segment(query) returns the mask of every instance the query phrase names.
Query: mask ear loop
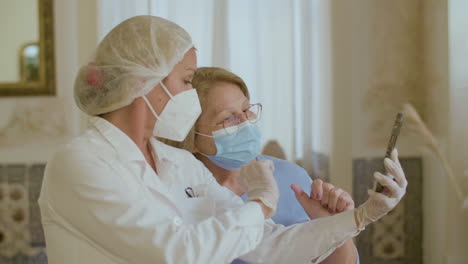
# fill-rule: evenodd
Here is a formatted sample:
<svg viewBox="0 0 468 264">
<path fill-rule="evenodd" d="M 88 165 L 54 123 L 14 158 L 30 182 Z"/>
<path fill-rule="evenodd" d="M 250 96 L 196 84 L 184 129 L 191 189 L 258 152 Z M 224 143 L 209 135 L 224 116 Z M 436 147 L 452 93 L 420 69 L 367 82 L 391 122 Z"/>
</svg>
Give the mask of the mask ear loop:
<svg viewBox="0 0 468 264">
<path fill-rule="evenodd" d="M 210 156 L 199 151 L 200 152 L 196 152 L 208 158 L 210 157 Z"/>
<path fill-rule="evenodd" d="M 148 107 L 153 114 L 156 118 L 158 120 L 160 120 L 160 118 L 155 111 L 146 97 L 147 96 L 142 96 L 142 97 L 146 103 Z"/>
<path fill-rule="evenodd" d="M 214 138 L 214 136 L 210 135 L 197 132 L 192 132 L 195 134 L 207 137 Z M 206 154 L 199 151 L 198 153 L 208 158 L 210 157 L 210 156 Z"/>
<path fill-rule="evenodd" d="M 142 96 L 142 97 L 146 103 L 150 110 L 156 118 L 158 120 L 160 120 L 160 118 L 155 111 L 151 105 L 149 101 L 146 97 L 147 96 Z M 160 83 L 163 89 L 167 94 L 170 98 L 172 100 L 174 100 L 172 95 L 171 94 L 168 90 L 166 86 L 164 85 L 162 81 L 158 82 Z"/>
<path fill-rule="evenodd" d="M 194 134 L 195 134 L 207 137 L 214 138 L 214 136 L 212 135 L 205 134 L 197 132 L 194 132 Z"/>
<path fill-rule="evenodd" d="M 167 88 L 163 83 L 161 80 L 160 83 L 164 91 L 167 93 L 171 100 L 174 100 L 174 98 L 172 94 L 171 94 Z"/>
</svg>

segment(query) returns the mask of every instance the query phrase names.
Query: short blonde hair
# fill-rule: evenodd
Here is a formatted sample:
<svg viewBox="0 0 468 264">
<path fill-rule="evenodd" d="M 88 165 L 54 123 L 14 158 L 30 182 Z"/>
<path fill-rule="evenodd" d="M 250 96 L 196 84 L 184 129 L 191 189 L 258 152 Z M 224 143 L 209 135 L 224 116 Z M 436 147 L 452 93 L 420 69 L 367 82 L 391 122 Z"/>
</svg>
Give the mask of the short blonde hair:
<svg viewBox="0 0 468 264">
<path fill-rule="evenodd" d="M 199 97 L 202 108 L 205 103 L 207 94 L 210 89 L 219 83 L 228 83 L 233 84 L 239 87 L 243 94 L 248 98 L 250 98 L 249 94 L 248 89 L 245 83 L 240 77 L 233 73 L 225 69 L 217 67 L 201 67 L 196 70 L 194 77 L 192 81 L 192 85 L 196 90 Z M 180 142 L 173 141 L 168 139 L 158 138 L 161 142 L 165 143 L 174 147 L 181 148 L 193 152 L 194 147 L 195 143 L 195 133 L 194 133 L 197 129 L 197 123 L 191 128 L 191 129 L 184 141 Z"/>
</svg>

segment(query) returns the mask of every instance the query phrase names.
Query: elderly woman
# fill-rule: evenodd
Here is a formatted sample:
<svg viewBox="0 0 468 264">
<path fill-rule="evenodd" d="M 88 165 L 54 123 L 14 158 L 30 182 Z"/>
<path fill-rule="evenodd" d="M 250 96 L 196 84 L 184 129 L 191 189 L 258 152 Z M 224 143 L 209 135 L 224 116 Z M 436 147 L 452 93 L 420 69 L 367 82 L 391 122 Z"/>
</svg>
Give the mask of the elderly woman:
<svg viewBox="0 0 468 264">
<path fill-rule="evenodd" d="M 279 188 L 280 197 L 276 212 L 272 219 L 275 223 L 287 226 L 334 214 L 353 209 L 354 202 L 348 193 L 320 180 L 315 180 L 311 188 L 311 180 L 305 170 L 290 162 L 264 155 L 260 155 L 260 133 L 255 124 L 261 119 L 262 104 L 250 104 L 249 92 L 245 83 L 240 77 L 224 69 L 215 67 L 198 68 L 192 81 L 201 101 L 203 111 L 193 129 L 193 133 L 188 135 L 184 141 L 178 142 L 165 139 L 160 140 L 170 145 L 191 151 L 211 172 L 219 184 L 225 186 L 245 200 L 247 199 L 246 188 L 239 183 L 238 178 L 241 168 L 253 160 L 271 160 L 275 167 L 274 176 Z M 348 240 L 344 245 L 337 249 L 321 263 L 356 263 L 357 255 L 352 240 Z M 209 134 L 213 124 L 222 124 L 223 130 Z M 306 202 L 310 198 L 313 206 Z M 240 259 L 233 263 L 243 263 Z M 301 207 L 300 202 L 303 202 L 305 207 Z M 308 196 L 302 189 L 311 194 Z M 218 135 L 224 133 L 224 138 Z M 290 185 L 294 191 L 290 190 Z"/>
<path fill-rule="evenodd" d="M 315 220 L 287 228 L 276 225 L 265 219 L 274 214 L 278 198 L 278 191 L 272 173 L 273 167 L 270 161 L 258 161 L 244 168 L 239 177 L 246 189 L 249 197 L 246 203 L 216 182 L 210 172 L 189 152 L 166 145 L 156 140 L 155 136 L 178 141 L 183 141 L 201 112 L 197 94 L 191 84 L 196 65 L 196 55 L 190 36 L 179 26 L 162 18 L 147 16 L 129 18 L 117 26 L 99 44 L 93 61 L 80 69 L 75 82 L 75 100 L 80 109 L 91 117 L 89 128 L 81 135 L 59 149 L 48 162 L 39 201 L 50 264 L 75 263 L 228 263 L 240 256 L 253 263 L 304 263 L 311 260 L 318 262 L 369 224 L 383 216 L 395 206 L 404 193 L 405 178 L 394 155 L 392 175 L 397 179 L 398 184 L 383 178 L 379 180 L 387 189 L 388 193 L 371 196 L 364 206 L 329 217 L 328 221 Z"/>
</svg>

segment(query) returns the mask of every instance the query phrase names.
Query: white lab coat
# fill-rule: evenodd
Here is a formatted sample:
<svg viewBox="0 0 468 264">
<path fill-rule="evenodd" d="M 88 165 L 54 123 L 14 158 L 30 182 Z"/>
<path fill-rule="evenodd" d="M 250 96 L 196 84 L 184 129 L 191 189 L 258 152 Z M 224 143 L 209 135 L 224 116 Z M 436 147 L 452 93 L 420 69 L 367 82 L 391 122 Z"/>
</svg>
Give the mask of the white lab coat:
<svg viewBox="0 0 468 264">
<path fill-rule="evenodd" d="M 39 202 L 46 239 L 49 264 L 160 263 L 228 263 L 239 256 L 253 263 L 317 263 L 326 257 L 350 238 L 358 234 L 352 211 L 288 227 L 274 224 L 271 220 L 265 221 L 260 206 L 253 202 L 243 203 L 241 199 L 225 188 L 218 185 L 209 171 L 189 152 L 168 146 L 154 139 L 151 140 L 158 174 L 153 171 L 138 148 L 131 139 L 110 123 L 98 117 L 92 117 L 92 125 L 84 134 L 59 150 L 47 164 Z M 190 186 L 198 197 L 188 198 L 184 190 Z"/>
</svg>

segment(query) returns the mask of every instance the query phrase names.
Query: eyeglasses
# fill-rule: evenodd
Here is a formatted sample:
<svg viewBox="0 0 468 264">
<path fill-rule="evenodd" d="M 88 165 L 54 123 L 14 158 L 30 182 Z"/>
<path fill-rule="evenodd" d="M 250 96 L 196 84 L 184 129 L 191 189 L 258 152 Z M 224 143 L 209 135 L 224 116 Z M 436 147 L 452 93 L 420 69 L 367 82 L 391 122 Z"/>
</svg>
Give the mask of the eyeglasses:
<svg viewBox="0 0 468 264">
<path fill-rule="evenodd" d="M 259 103 L 255 103 L 257 104 L 250 104 L 248 108 L 241 113 L 237 113 L 232 115 L 224 120 L 223 123 L 223 127 L 225 130 L 227 134 L 231 135 L 237 133 L 239 129 L 238 125 L 245 121 L 249 121 L 249 123 L 254 124 L 258 122 L 261 118 L 262 109 L 262 105 Z"/>
<path fill-rule="evenodd" d="M 248 108 L 240 113 L 235 113 L 225 119 L 222 123 L 223 128 L 228 135 L 232 135 L 237 133 L 240 128 L 239 124 L 247 121 L 251 124 L 256 124 L 261 118 L 262 110 L 262 106 L 259 102 L 255 104 L 250 104 Z M 221 124 L 214 125 L 202 124 L 198 124 L 198 126 L 207 126 L 216 127 Z M 211 135 L 205 134 L 198 132 L 194 132 L 196 134 L 209 137 L 214 137 Z"/>
</svg>

